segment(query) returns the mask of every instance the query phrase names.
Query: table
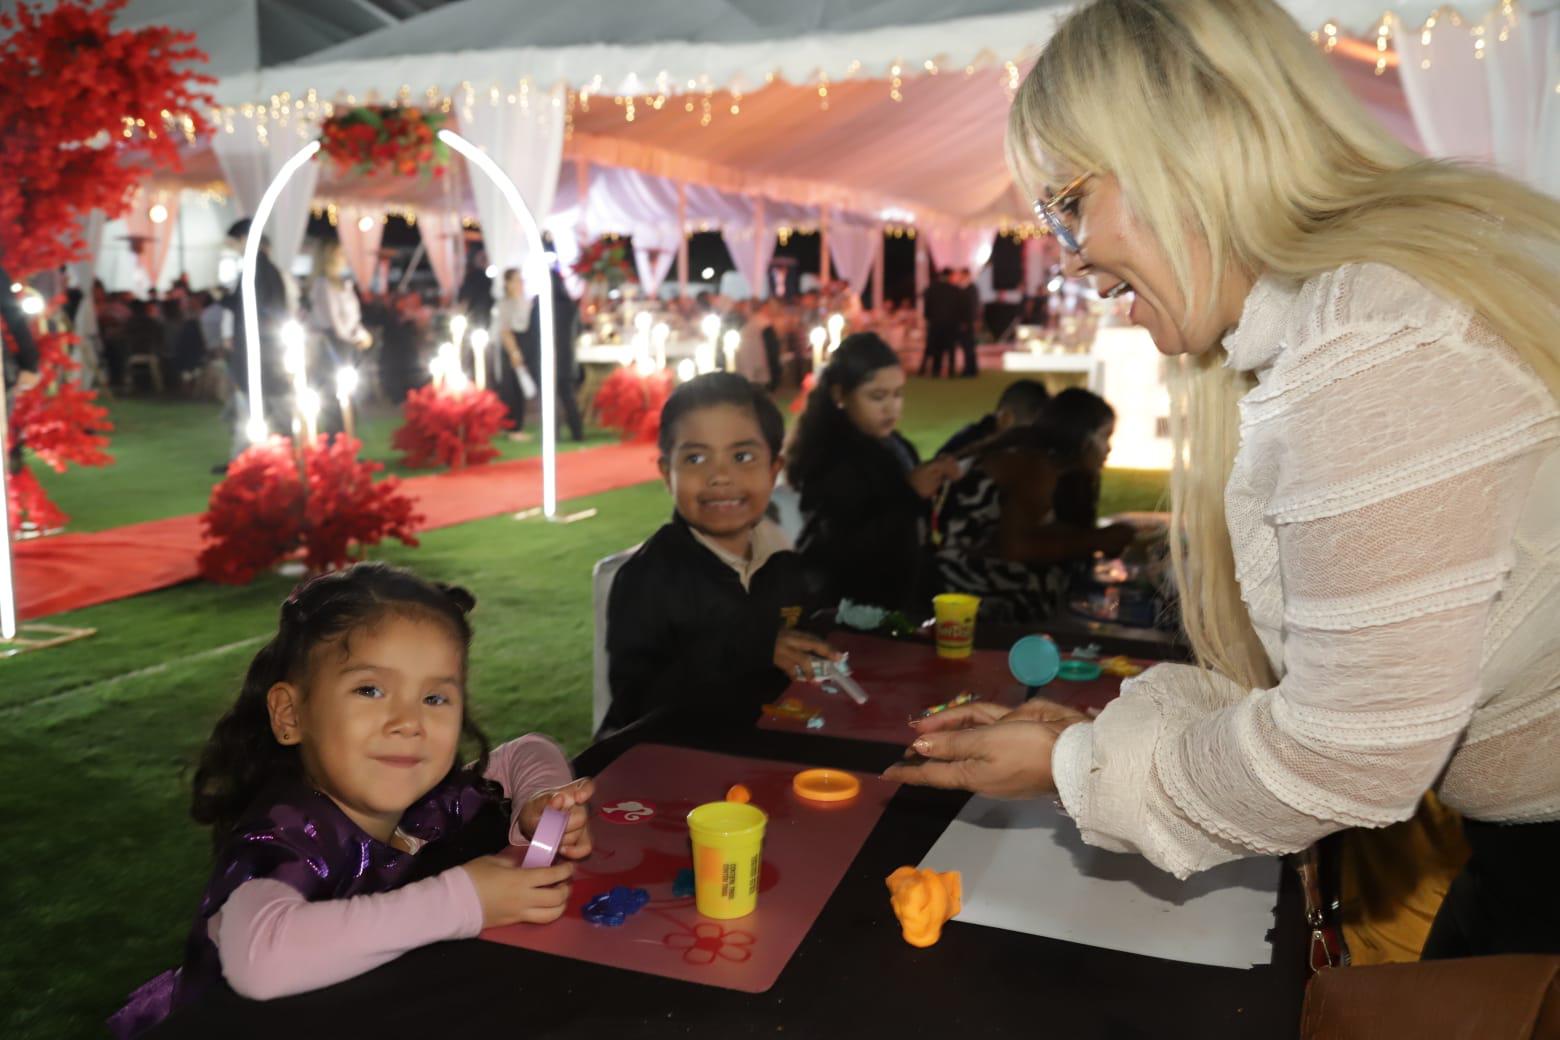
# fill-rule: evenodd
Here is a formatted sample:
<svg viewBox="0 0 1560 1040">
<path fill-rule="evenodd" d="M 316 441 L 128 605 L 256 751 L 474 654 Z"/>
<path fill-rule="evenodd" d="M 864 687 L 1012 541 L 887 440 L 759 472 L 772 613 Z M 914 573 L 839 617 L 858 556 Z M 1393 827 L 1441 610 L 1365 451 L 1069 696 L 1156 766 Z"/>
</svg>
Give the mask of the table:
<svg viewBox="0 0 1560 1040">
<path fill-rule="evenodd" d="M 920 951 L 903 943 L 883 881 L 894 868 L 918 862 L 968 799 L 963 793 L 906 788 L 897 794 L 778 981 L 767 993 L 751 995 L 593 965 L 475 940 L 425 947 L 367 974 L 320 991 L 260 1004 L 223 991 L 171 1018 L 152 1035 L 160 1038 L 329 1037 L 355 1036 L 678 1037 L 790 1036 L 863 1038 L 934 1033 L 955 1036 L 1063 1036 L 1074 1039 L 1181 1036 L 1283 1038 L 1297 1034 L 1305 975 L 1302 907 L 1291 869 L 1283 872 L 1271 965 L 1243 971 L 1176 963 L 954 922 L 936 947 Z M 650 741 L 812 765 L 879 771 L 899 756 L 898 747 L 821 736 L 748 730 L 667 730 L 654 723 L 625 731 L 583 752 L 574 763 L 581 775 L 597 772 L 630 747 Z"/>
</svg>

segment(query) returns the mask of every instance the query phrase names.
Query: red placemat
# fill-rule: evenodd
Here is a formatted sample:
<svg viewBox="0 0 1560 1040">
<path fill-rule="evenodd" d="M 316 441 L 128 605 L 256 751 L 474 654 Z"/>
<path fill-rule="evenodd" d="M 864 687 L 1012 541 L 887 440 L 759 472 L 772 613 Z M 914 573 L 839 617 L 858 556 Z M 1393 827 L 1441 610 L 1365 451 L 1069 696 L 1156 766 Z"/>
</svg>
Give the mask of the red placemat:
<svg viewBox="0 0 1560 1040">
<path fill-rule="evenodd" d="M 793 794 L 790 782 L 804 766 L 647 744 L 631 748 L 596 778 L 597 794 L 592 817 L 593 856 L 578 865 L 568 910 L 562 919 L 548 926 L 517 925 L 483 931 L 484 939 L 606 965 L 753 993 L 765 992 L 774 983 L 866 839 L 898 785 L 861 773 L 862 792 L 846 803 L 807 803 Z M 676 874 L 692 865 L 685 815 L 697 805 L 717 800 L 736 782 L 749 787 L 753 803 L 768 813 L 758 909 L 746 918 L 718 922 L 698 915 L 692 897 L 673 896 Z M 651 902 L 619 928 L 591 925 L 580 912 L 588 900 L 619 885 L 646 889 Z"/>
<path fill-rule="evenodd" d="M 852 675 L 869 696 L 868 704 L 858 706 L 844 694 L 828 694 L 816 683 L 793 683 L 779 699 L 794 698 L 824 719 L 822 729 L 808 730 L 805 719 L 763 716 L 759 722 L 760 728 L 906 745 L 914 737 L 907 720 L 932 706 L 944 703 L 966 691 L 984 700 L 1014 707 L 1025 699 L 1026 689 L 1011 677 L 1005 651 L 977 650 L 964 660 L 939 658 L 932 644 L 890 640 L 858 633 L 836 632 L 830 636 L 831 644 L 848 653 Z M 1077 707 L 1102 707 L 1119 694 L 1121 678 L 1107 673 L 1091 681 L 1076 682 L 1057 679 L 1039 689 L 1039 696 Z M 1133 661 L 1145 669 L 1153 662 Z"/>
</svg>

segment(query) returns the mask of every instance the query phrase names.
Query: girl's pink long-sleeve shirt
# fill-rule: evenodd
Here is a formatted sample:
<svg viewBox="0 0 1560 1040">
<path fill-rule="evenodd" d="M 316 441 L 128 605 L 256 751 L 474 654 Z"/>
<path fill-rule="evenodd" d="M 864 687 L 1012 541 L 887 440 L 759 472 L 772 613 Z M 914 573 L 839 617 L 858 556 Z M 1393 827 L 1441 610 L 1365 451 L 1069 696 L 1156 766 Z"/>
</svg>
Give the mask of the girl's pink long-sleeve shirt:
<svg viewBox="0 0 1560 1040">
<path fill-rule="evenodd" d="M 208 934 L 218 948 L 223 975 L 235 992 L 252 999 L 270 999 L 316 989 L 357 976 L 424 944 L 476 936 L 482 928 L 482 907 L 469 873 L 458 867 L 389 892 L 310 903 L 293 887 L 273 879 L 254 879 L 239 886 L 208 923 Z M 558 745 L 542 735 L 530 734 L 503 744 L 491 753 L 485 776 L 501 785 L 513 804 L 510 844 L 526 844 L 520 824 L 520 809 L 537 793 L 568 784 L 574 778 Z"/>
</svg>

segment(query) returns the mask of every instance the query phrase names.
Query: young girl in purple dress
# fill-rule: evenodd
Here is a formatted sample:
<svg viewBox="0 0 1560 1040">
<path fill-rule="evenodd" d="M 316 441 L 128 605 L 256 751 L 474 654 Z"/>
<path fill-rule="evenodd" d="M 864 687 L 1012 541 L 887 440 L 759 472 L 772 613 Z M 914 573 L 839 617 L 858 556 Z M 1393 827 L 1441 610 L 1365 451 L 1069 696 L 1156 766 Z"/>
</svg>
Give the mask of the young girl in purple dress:
<svg viewBox="0 0 1560 1040">
<path fill-rule="evenodd" d="M 566 907 L 572 864 L 525 870 L 497 852 L 507 844 L 526 844 L 546 807 L 570 813 L 561 856 L 577 861 L 591 852 L 586 805 L 593 792 L 590 780 L 575 781 L 558 746 L 539 734 L 523 736 L 492 750 L 469 714 L 466 683 L 472 596 L 462 588 L 431 584 L 383 564 L 361 564 L 305 582 L 282 606 L 278 633 L 254 658 L 236 703 L 215 726 L 194 776 L 192 817 L 212 829 L 215 863 L 186 945 L 184 965 L 145 984 L 109 1023 L 118 1037 L 132 1037 L 224 981 L 246 998 L 269 999 L 319 988 L 356 976 L 423 944 L 475 936 L 483 927 L 556 921 Z M 472 765 L 460 766 L 463 738 L 480 751 Z"/>
</svg>

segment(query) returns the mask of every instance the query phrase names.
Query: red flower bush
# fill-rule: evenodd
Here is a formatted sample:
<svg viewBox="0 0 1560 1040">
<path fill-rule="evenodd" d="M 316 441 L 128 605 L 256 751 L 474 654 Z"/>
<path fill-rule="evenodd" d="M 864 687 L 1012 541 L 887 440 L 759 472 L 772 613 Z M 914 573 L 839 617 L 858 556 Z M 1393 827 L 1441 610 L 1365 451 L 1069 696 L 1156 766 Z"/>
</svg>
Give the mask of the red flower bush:
<svg viewBox="0 0 1560 1040">
<path fill-rule="evenodd" d="M 513 426 L 504 404 L 491 390 L 470 387 L 460 392 L 429 385 L 408 392 L 403 408 L 404 422 L 392 435 L 392 447 L 403 453 L 403 462 L 410 467 L 419 468 L 440 465 L 453 469 L 489 462 L 500 453 L 491 443 L 496 434 Z"/>
<path fill-rule="evenodd" d="M 180 170 L 179 141 L 205 129 L 197 109 L 211 102 L 195 85 L 214 82 L 185 68 L 206 58 L 192 46 L 194 35 L 161 27 L 114 32 L 111 21 L 127 0 L 62 0 L 46 9 L 24 3 L 0 17 L 0 122 L 7 139 L 0 151 L 0 264 L 9 279 L 25 282 L 35 274 L 78 259 L 84 250 L 77 220 L 95 208 L 114 218 L 124 211 L 131 188 L 154 169 Z M 110 423 L 92 394 L 67 378 L 76 366 L 64 349 L 72 340 L 64 333 L 38 336 L 40 384 L 18 395 L 6 433 L 8 445 L 22 444 L 57 471 L 67 464 L 104 465 L 111 461 L 104 451 Z M 9 502 L 13 528 L 25 518 L 47 529 L 65 520 L 37 483 L 18 473 L 28 492 Z M 2 331 L 5 350 L 16 351 L 7 329 Z"/>
<path fill-rule="evenodd" d="M 449 148 L 435 136 L 445 120 L 444 114 L 413 107 L 355 107 L 331 118 L 322 127 L 321 145 L 323 154 L 334 162 L 338 172 L 352 171 L 361 174 L 389 169 L 403 176 L 429 174 L 441 177 L 450 159 Z"/>
<path fill-rule="evenodd" d="M 49 531 L 63 526 L 69 518 L 54 505 L 29 469 L 23 468 L 9 476 L 7 483 L 9 520 L 12 531 L 20 531 L 25 520 L 31 522 L 39 531 Z"/>
<path fill-rule="evenodd" d="M 410 547 L 419 544 L 414 534 L 422 519 L 394 476 L 377 482 L 372 477 L 384 467 L 357 457 L 361 445 L 355 439 L 339 436 L 330 441 L 322 438 L 304 448 L 305 488 L 291 442 L 278 436 L 247 450 L 233 462 L 224 481 L 214 489 L 202 523 L 208 543 L 199 556 L 199 570 L 206 579 L 226 584 L 244 584 L 282 560 L 302 550 L 306 564 L 313 573 L 347 564 L 355 547 L 374 545 L 392 536 Z"/>
<path fill-rule="evenodd" d="M 102 435 L 113 428 L 106 410 L 95 403 L 97 396 L 66 377 L 80 366 L 65 352 L 65 347 L 77 341 L 75 335 L 56 332 L 38 337 L 36 341 L 40 358 L 40 383 L 31 390 L 18 394 L 15 405 L 9 413 L 12 437 L 21 437 L 27 449 L 56 472 L 62 472 L 70 462 L 84 467 L 109 465 L 113 459 L 105 452 L 109 441 Z"/>
<path fill-rule="evenodd" d="M 658 436 L 662 408 L 675 386 L 671 371 L 659 370 L 642 376 L 633 366 L 622 366 L 609 375 L 596 395 L 594 405 L 600 424 L 605 428 L 618 431 L 624 441 L 655 442 Z"/>
</svg>

